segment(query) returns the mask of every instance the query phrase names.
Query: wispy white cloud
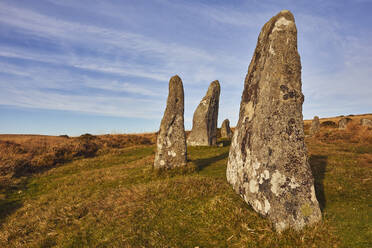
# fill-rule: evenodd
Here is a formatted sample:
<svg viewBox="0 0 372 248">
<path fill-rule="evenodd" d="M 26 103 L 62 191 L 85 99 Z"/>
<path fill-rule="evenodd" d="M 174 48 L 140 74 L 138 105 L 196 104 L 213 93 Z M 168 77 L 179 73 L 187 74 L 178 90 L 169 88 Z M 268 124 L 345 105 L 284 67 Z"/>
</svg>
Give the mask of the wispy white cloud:
<svg viewBox="0 0 372 248">
<path fill-rule="evenodd" d="M 15 48 L 7 46 L 0 46 L 0 56 L 10 58 L 14 58 L 39 62 L 48 63 L 56 65 L 62 65 L 82 69 L 125 76 L 133 76 L 142 78 L 146 78 L 158 81 L 164 81 L 168 80 L 168 74 L 160 68 L 157 70 L 147 69 L 144 66 L 133 64 L 123 61 L 110 61 L 110 59 L 98 56 L 90 56 L 88 55 L 82 56 L 67 54 L 44 54 L 27 49 L 19 48 Z"/>
<path fill-rule="evenodd" d="M 28 83 L 33 82 L 33 86 L 29 91 L 28 95 L 35 94 L 35 97 L 21 98 L 25 101 L 16 101 L 17 96 L 13 95 L 12 100 L 8 99 L 4 104 L 11 104 L 21 106 L 39 106 L 43 104 L 33 103 L 42 94 L 46 94 L 42 98 L 49 103 L 44 102 L 45 106 L 58 109 L 65 108 L 70 110 L 73 108 L 63 105 L 59 105 L 48 96 L 46 92 L 35 92 L 32 88 L 44 88 L 65 89 L 72 90 L 79 87 L 88 87 L 119 92 L 124 92 L 155 97 L 160 95 L 155 84 L 148 89 L 141 86 L 141 78 L 167 83 L 170 76 L 179 73 L 184 79 L 185 85 L 197 85 L 201 83 L 206 86 L 213 80 L 220 79 L 223 83 L 234 86 L 241 83 L 237 76 L 224 73 L 221 68 L 233 70 L 237 64 L 246 64 L 233 57 L 215 52 L 211 53 L 205 50 L 174 43 L 165 43 L 146 36 L 120 30 L 63 20 L 41 14 L 31 10 L 11 6 L 5 3 L 0 3 L 0 22 L 11 27 L 18 29 L 27 36 L 36 37 L 58 45 L 64 52 L 56 52 L 52 51 L 44 52 L 22 47 L 17 47 L 4 44 L 0 46 L 0 56 L 7 58 L 14 58 L 44 63 L 38 66 L 34 65 L 28 71 Z M 52 68 L 42 70 L 41 66 L 48 68 L 47 64 L 57 67 L 62 66 L 105 73 L 109 75 L 129 76 L 138 78 L 136 83 L 125 80 L 118 80 L 104 79 L 98 82 L 92 78 L 84 79 L 66 69 Z M 97 112 L 94 104 L 91 111 L 79 102 L 76 97 L 72 96 L 69 101 L 77 101 L 75 110 Z M 86 53 L 82 54 L 76 53 L 72 46 L 81 46 L 98 52 L 92 54 Z M 4 67 L 3 72 L 16 74 L 17 70 L 22 71 L 21 66 L 14 67 L 10 71 L 8 67 Z M 122 115 L 123 109 L 115 108 L 111 111 L 101 111 L 106 114 L 118 109 L 116 115 Z M 199 101 L 190 96 L 186 101 L 195 102 Z M 18 91 L 13 91 L 8 96 L 21 93 Z M 65 97 L 69 97 L 69 92 L 64 92 Z M 141 111 L 136 111 L 137 115 L 141 117 Z M 20 79 L 18 85 L 24 85 Z M 26 100 L 31 102 L 23 104 Z M 54 75 L 52 81 L 50 75 Z M 164 91 L 161 95 L 166 96 Z M 149 114 L 145 116 L 154 116 Z"/>
<path fill-rule="evenodd" d="M 52 71 L 45 67 L 40 66 L 38 67 L 24 67 L 0 62 L 0 73 L 4 73 L 14 77 L 13 79 L 8 79 L 9 85 L 13 85 L 12 87 L 16 86 L 25 90 L 30 89 L 44 89 L 67 90 L 72 91 L 83 87 L 109 91 L 118 93 L 121 92 L 131 93 L 143 96 L 149 96 L 153 97 L 162 95 L 154 84 L 146 88 L 137 83 L 116 79 L 109 80 L 106 78 L 98 79 L 92 76 L 73 73 L 70 72 L 65 69 L 53 70 Z M 50 81 L 47 77 L 53 74 L 55 78 Z"/>
<path fill-rule="evenodd" d="M 243 27 L 248 28 L 259 28 L 267 21 L 267 17 L 271 14 L 267 13 L 254 11 L 250 11 L 245 8 L 244 10 L 239 10 L 235 8 L 231 7 L 223 6 L 212 6 L 207 4 L 203 4 L 189 3 L 177 3 L 178 7 L 184 9 L 197 13 L 205 18 L 220 24 L 226 24 L 230 25 Z"/>
<path fill-rule="evenodd" d="M 48 93 L 37 90 L 28 89 L 27 91 L 14 87 L 8 87 L 4 89 L 0 85 L 0 104 L 7 105 L 11 105 L 28 108 L 46 109 L 63 110 L 83 112 L 102 115 L 124 117 L 131 117 L 149 119 L 157 119 L 159 114 L 162 114 L 159 110 L 163 103 L 159 101 L 141 99 L 141 98 L 118 97 L 77 95 L 68 95 L 60 93 L 48 92 Z M 8 93 L 14 96 L 11 100 L 7 97 Z"/>
<path fill-rule="evenodd" d="M 10 52 L 11 48 L 5 48 L 1 49 L 1 55 L 5 56 L 32 59 L 45 62 L 59 63 L 85 69 L 95 70 L 110 73 L 115 73 L 121 75 L 128 75 L 148 78 L 160 81 L 167 81 L 170 75 L 181 71 L 189 77 L 191 82 L 200 82 L 201 78 L 197 75 L 193 77 L 195 71 L 202 67 L 206 68 L 218 75 L 219 67 L 229 67 L 240 63 L 239 60 L 231 56 L 213 51 L 213 53 L 200 49 L 179 44 L 163 42 L 141 35 L 125 31 L 56 19 L 52 17 L 46 16 L 27 9 L 16 8 L 0 2 L 0 13 L 3 17 L 0 22 L 20 29 L 27 34 L 33 36 L 39 36 L 45 39 L 51 40 L 65 49 L 65 54 L 39 54 L 32 51 L 19 50 L 19 48 Z M 86 46 L 90 49 L 95 49 L 100 52 L 91 56 L 84 54 L 75 54 L 69 45 L 72 41 L 74 45 Z M 140 61 L 136 61 L 138 57 L 142 57 Z M 141 60 L 146 60 L 145 65 Z M 121 58 L 124 54 L 125 59 Z"/>
<path fill-rule="evenodd" d="M 140 2 L 142 8 L 136 9 L 137 4 L 114 4 L 109 1 L 88 1 L 64 1 L 47 0 L 59 6 L 73 10 L 81 9 L 82 15 L 76 18 L 61 14 L 55 15 L 35 6 L 20 5 L 15 2 L 0 2 L 0 25 L 21 35 L 22 40 L 32 40 L 30 45 L 20 45 L 0 41 L 0 72 L 8 79 L 0 82 L 1 93 L 0 104 L 77 111 L 116 116 L 161 118 L 167 92 L 167 82 L 172 74 L 179 74 L 184 82 L 186 100 L 185 117 L 187 121 L 186 126 L 190 126 L 193 112 L 212 80 L 219 79 L 222 85 L 220 119 L 230 118 L 232 123 L 236 123 L 244 77 L 254 49 L 260 27 L 283 6 L 294 5 L 299 38 L 299 47 L 303 68 L 303 87 L 305 96 L 304 115 L 309 117 L 324 109 L 329 113 L 366 106 L 372 107 L 370 102 L 371 52 L 370 46 L 372 38 L 366 34 L 361 36 L 349 34 L 345 36 L 345 27 L 351 23 L 329 16 L 322 16 L 305 8 L 309 4 L 304 1 L 265 2 L 257 1 L 243 2 L 239 7 L 230 2 L 218 4 L 183 1 L 156 0 L 149 3 L 145 1 Z M 43 48 L 34 49 L 32 44 L 35 40 L 53 45 L 51 49 Z M 339 8 L 338 3 L 324 3 L 316 1 L 323 8 Z M 231 36 L 224 44 L 215 44 L 216 39 Z M 172 27 L 172 22 L 189 24 L 181 27 Z M 144 8 L 157 5 L 159 12 Z M 83 93 L 90 90 L 94 88 L 94 94 Z M 89 73 L 102 75 L 97 78 Z M 118 97 L 122 92 L 125 97 Z M 126 95 L 136 95 L 132 98 Z"/>
<path fill-rule="evenodd" d="M 143 96 L 154 96 L 152 97 L 164 95 L 159 92 L 155 87 L 151 89 L 143 87 L 138 84 L 129 82 L 115 80 L 113 81 L 108 81 L 102 82 L 102 80 L 97 80 L 90 78 L 85 78 L 83 85 L 87 87 L 92 88 L 98 89 L 107 90 L 115 92 L 124 92 L 131 93 Z"/>
<path fill-rule="evenodd" d="M 16 8 L 0 2 L 0 13 L 3 17 L 0 21 L 8 25 L 22 29 L 32 35 L 36 35 L 48 39 L 54 39 L 55 42 L 62 43 L 63 40 L 71 41 L 82 44 L 86 43 L 91 47 L 96 47 L 105 53 L 105 49 L 109 49 L 110 53 L 114 52 L 118 53 L 123 52 L 127 53 L 132 52 L 150 56 L 154 59 L 164 59 L 164 63 L 172 64 L 174 59 L 180 62 L 192 59 L 201 61 L 210 62 L 217 59 L 216 55 L 209 54 L 203 50 L 172 43 L 164 43 L 142 35 L 128 32 L 96 26 L 56 19 L 51 17 L 47 16 L 25 9 Z"/>
</svg>

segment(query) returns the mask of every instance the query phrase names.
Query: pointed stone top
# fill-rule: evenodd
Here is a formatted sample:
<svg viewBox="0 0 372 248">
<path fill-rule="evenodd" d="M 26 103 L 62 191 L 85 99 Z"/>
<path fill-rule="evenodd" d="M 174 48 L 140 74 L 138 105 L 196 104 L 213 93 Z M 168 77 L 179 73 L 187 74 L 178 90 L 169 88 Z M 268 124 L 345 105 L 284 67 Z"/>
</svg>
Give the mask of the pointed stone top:
<svg viewBox="0 0 372 248">
<path fill-rule="evenodd" d="M 220 89 L 220 85 L 218 80 L 214 80 L 216 81 L 211 82 L 209 86 L 205 97 L 211 96 L 216 94 L 216 92 L 219 96 Z"/>
<path fill-rule="evenodd" d="M 286 10 L 283 10 L 269 20 L 264 26 L 261 33 L 266 33 L 267 35 L 276 32 L 274 31 L 290 30 L 294 28 L 295 30 L 295 19 L 293 15 L 290 11 Z"/>
<path fill-rule="evenodd" d="M 281 12 L 279 13 L 268 22 L 275 23 L 272 32 L 287 29 L 292 27 L 295 22 L 295 21 L 294 17 L 292 13 L 288 11 L 289 12 Z"/>
<path fill-rule="evenodd" d="M 170 81 L 177 80 L 181 80 L 181 79 L 177 74 L 173 76 L 172 76 L 170 80 Z"/>
<path fill-rule="evenodd" d="M 214 80 L 216 81 L 211 82 L 208 88 L 208 91 L 213 88 L 218 88 L 216 89 L 220 90 L 220 84 L 218 80 Z"/>
<path fill-rule="evenodd" d="M 176 89 L 180 92 L 183 92 L 183 84 L 181 78 L 177 75 L 175 75 L 171 77 L 169 83 L 169 90 L 172 96 L 173 93 L 174 95 L 174 89 Z"/>
<path fill-rule="evenodd" d="M 281 10 L 280 13 L 286 13 L 291 11 L 287 10 L 283 9 L 285 10 Z"/>
<path fill-rule="evenodd" d="M 318 116 L 314 116 L 314 119 L 318 119 L 319 121 L 319 117 Z"/>
<path fill-rule="evenodd" d="M 214 85 L 212 86 L 216 86 L 220 87 L 219 81 L 217 80 L 213 80 L 215 81 L 211 82 L 210 86 Z"/>
<path fill-rule="evenodd" d="M 289 10 L 283 10 L 281 11 L 273 18 L 277 17 L 279 19 L 280 17 L 284 17 L 288 20 L 293 21 L 295 21 L 294 16 Z"/>
</svg>

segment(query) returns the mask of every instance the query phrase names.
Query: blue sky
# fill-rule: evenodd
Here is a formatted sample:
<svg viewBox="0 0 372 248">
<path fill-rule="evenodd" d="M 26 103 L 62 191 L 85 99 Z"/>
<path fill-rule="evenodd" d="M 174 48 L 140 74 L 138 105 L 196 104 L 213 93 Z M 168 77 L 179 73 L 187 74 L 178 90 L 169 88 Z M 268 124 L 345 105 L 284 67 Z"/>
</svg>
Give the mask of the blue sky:
<svg viewBox="0 0 372 248">
<path fill-rule="evenodd" d="M 183 0 L 120 0 L 62 0 L 1 0 L 0 5 L 0 133 L 28 133 L 77 135 L 88 132 L 96 134 L 156 131 L 162 117 L 168 92 L 168 80 L 173 75 L 177 74 L 183 79 L 185 94 L 185 128 L 191 129 L 193 111 L 205 93 L 211 80 L 219 79 L 221 87 L 219 126 L 225 118 L 229 118 L 233 127 L 237 121 L 244 78 L 255 48 L 258 35 L 263 24 L 282 9 L 290 9 L 295 16 L 298 32 L 298 45 L 302 63 L 302 79 L 305 98 L 303 109 L 304 118 L 308 119 L 316 115 L 321 117 L 372 112 L 372 0 L 292 1 Z"/>
</svg>

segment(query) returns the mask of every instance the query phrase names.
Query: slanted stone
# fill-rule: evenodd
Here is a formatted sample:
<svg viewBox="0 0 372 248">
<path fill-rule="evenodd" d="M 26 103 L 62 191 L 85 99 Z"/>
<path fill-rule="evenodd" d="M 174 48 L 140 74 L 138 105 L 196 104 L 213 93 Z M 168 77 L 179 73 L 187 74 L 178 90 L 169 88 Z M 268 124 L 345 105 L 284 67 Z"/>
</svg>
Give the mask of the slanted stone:
<svg viewBox="0 0 372 248">
<path fill-rule="evenodd" d="M 192 129 L 187 140 L 187 144 L 193 146 L 209 146 L 216 145 L 217 139 L 217 130 L 218 110 L 219 106 L 220 86 L 219 81 L 215 79 L 210 85 L 206 94 L 201 101 L 194 113 L 193 118 L 193 124 Z"/>
<path fill-rule="evenodd" d="M 320 125 L 319 118 L 318 116 L 314 116 L 314 117 L 311 124 L 310 131 L 310 135 L 314 135 L 318 133 L 320 130 Z"/>
<path fill-rule="evenodd" d="M 340 119 L 338 123 L 338 128 L 342 130 L 346 129 L 349 122 L 353 121 L 352 120 L 351 118 L 346 117 L 341 119 Z"/>
<path fill-rule="evenodd" d="M 299 230 L 305 226 L 321 220 L 321 213 L 315 193 L 314 180 L 308 161 L 304 137 L 302 109 L 304 98 L 301 89 L 301 65 L 297 47 L 297 31 L 294 18 L 291 12 L 284 10 L 272 18 L 262 28 L 255 51 L 246 76 L 241 102 L 239 120 L 234 133 L 228 159 L 227 172 L 227 179 L 237 193 L 257 212 L 271 221 L 276 230 L 280 232 L 290 227 Z"/>
<path fill-rule="evenodd" d="M 372 127 L 372 120 L 364 118 L 363 117 L 360 121 L 360 124 L 363 126 Z"/>
<path fill-rule="evenodd" d="M 221 129 L 221 138 L 226 138 L 231 139 L 232 135 L 232 133 L 230 127 L 230 123 L 228 119 L 225 119 L 222 124 Z"/>
<path fill-rule="evenodd" d="M 184 126 L 184 93 L 182 81 L 180 77 L 176 75 L 171 78 L 169 82 L 169 93 L 167 101 L 167 104 L 161 124 L 157 139 L 157 149 L 155 157 L 154 166 L 155 169 L 169 169 L 186 166 L 187 147 L 186 146 L 186 138 Z"/>
</svg>

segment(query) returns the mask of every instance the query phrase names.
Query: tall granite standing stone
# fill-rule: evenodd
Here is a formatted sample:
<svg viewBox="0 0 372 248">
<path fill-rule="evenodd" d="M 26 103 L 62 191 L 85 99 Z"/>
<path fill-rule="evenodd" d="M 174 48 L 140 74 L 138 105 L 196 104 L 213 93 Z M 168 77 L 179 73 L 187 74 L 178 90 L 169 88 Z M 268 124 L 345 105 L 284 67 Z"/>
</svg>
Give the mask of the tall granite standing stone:
<svg viewBox="0 0 372 248">
<path fill-rule="evenodd" d="M 318 116 L 314 116 L 314 117 L 311 124 L 310 131 L 310 135 L 314 135 L 318 133 L 320 130 L 320 125 L 319 118 Z"/>
<path fill-rule="evenodd" d="M 342 118 L 341 120 L 339 120 L 338 124 L 338 128 L 342 130 L 343 130 L 347 128 L 347 124 L 351 121 L 352 121 L 352 119 L 347 117 Z"/>
<path fill-rule="evenodd" d="M 217 139 L 217 124 L 219 104 L 220 89 L 220 85 L 218 80 L 214 80 L 210 85 L 206 94 L 201 101 L 194 113 L 193 118 L 193 126 L 191 131 L 187 140 L 187 144 L 193 146 L 209 146 L 216 145 Z"/>
<path fill-rule="evenodd" d="M 186 136 L 184 126 L 184 93 L 182 81 L 180 77 L 176 75 L 171 78 L 169 82 L 169 93 L 167 101 L 167 104 L 161 124 L 157 139 L 157 149 L 154 164 L 154 168 L 159 169 L 168 169 L 186 166 L 187 158 Z"/>
<path fill-rule="evenodd" d="M 364 118 L 362 118 L 361 120 L 360 118 L 360 123 L 362 126 L 371 127 L 372 127 L 372 120 Z"/>
<path fill-rule="evenodd" d="M 291 12 L 283 10 L 264 25 L 259 36 L 256 48 L 246 76 L 241 102 L 239 120 L 232 139 L 227 168 L 227 179 L 234 189 L 256 211 L 270 220 L 278 233 L 290 227 L 299 230 L 305 226 L 321 220 L 321 213 L 315 193 L 313 176 L 308 161 L 304 138 L 302 108 L 304 97 L 301 91 L 301 65 L 297 47 L 297 31 L 294 18 Z"/>
<path fill-rule="evenodd" d="M 221 138 L 227 138 L 231 139 L 232 135 L 232 133 L 230 127 L 230 123 L 228 119 L 225 119 L 222 124 L 221 129 Z"/>
</svg>

